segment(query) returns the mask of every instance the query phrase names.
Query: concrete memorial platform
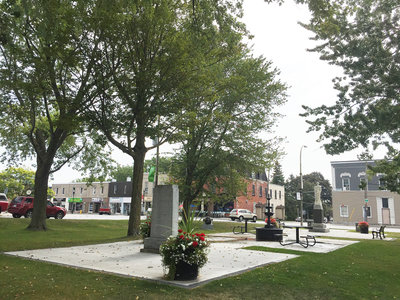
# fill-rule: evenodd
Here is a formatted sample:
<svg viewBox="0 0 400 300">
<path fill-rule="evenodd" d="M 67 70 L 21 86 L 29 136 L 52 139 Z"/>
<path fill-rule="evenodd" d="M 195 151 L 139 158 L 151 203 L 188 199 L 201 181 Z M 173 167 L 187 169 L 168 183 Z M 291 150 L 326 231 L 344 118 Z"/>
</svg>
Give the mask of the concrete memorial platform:
<svg viewBox="0 0 400 300">
<path fill-rule="evenodd" d="M 242 248 L 250 246 L 260 246 L 323 253 L 332 251 L 356 242 L 352 241 L 325 239 L 320 241 L 314 246 L 306 249 L 297 245 L 283 247 L 277 242 L 263 242 L 255 241 L 255 234 L 235 235 L 228 233 L 224 234 L 209 235 L 209 239 L 211 243 L 208 263 L 200 270 L 198 278 L 192 281 L 169 281 L 164 279 L 164 275 L 160 254 L 140 252 L 143 245 L 143 241 L 134 241 L 71 247 L 8 252 L 5 254 L 31 259 L 44 261 L 72 267 L 86 269 L 113 274 L 120 276 L 133 277 L 188 288 L 192 288 L 211 281 L 242 273 L 266 265 L 281 262 L 298 256 L 297 255 L 247 250 Z"/>
</svg>

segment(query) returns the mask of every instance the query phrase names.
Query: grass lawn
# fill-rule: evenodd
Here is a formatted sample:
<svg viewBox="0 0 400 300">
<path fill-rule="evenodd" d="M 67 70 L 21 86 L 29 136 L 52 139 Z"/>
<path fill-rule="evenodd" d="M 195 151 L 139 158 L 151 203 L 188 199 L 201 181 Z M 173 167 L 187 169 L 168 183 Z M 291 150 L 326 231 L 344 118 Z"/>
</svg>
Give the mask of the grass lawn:
<svg viewBox="0 0 400 300">
<path fill-rule="evenodd" d="M 400 240 L 384 241 L 370 239 L 326 254 L 296 252 L 300 257 L 247 272 L 243 274 L 212 282 L 208 284 L 191 290 L 130 278 L 116 276 L 97 272 L 76 269 L 42 262 L 23 259 L 0 254 L 0 299 L 160 299 L 318 299 L 400 299 Z M 76 245 L 126 240 L 127 221 L 77 220 L 48 220 L 49 231 L 45 232 L 32 232 L 25 230 L 29 220 L 0 218 L 0 252 L 6 251 Z M 225 223 L 215 222 L 213 233 L 231 231 L 235 223 Z M 283 252 L 282 250 L 253 247 L 251 248 L 260 251 Z M 400 238 L 400 234 L 387 234 L 391 237 Z M 248 224 L 252 229 L 255 224 Z"/>
</svg>

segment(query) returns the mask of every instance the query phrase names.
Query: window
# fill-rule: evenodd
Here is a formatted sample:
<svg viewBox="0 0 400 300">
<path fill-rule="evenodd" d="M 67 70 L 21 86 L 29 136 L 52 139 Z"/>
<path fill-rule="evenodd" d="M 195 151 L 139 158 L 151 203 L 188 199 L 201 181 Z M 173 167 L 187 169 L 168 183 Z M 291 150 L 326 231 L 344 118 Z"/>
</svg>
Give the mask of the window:
<svg viewBox="0 0 400 300">
<path fill-rule="evenodd" d="M 80 194 L 84 193 L 83 192 L 83 187 L 81 187 L 80 190 Z"/>
<path fill-rule="evenodd" d="M 253 183 L 252 188 L 252 196 L 255 196 L 255 186 Z"/>
<path fill-rule="evenodd" d="M 382 198 L 382 207 L 385 208 L 389 208 L 388 203 L 388 198 Z"/>
<path fill-rule="evenodd" d="M 274 191 L 274 195 L 275 197 L 273 198 L 277 199 L 277 190 Z"/>
<path fill-rule="evenodd" d="M 283 198 L 282 197 L 282 193 L 283 192 L 279 191 L 279 199 Z"/>
<path fill-rule="evenodd" d="M 56 188 L 56 194 L 58 194 L 59 190 L 59 188 Z"/>
<path fill-rule="evenodd" d="M 96 193 L 96 187 L 93 187 L 93 195 L 97 194 Z"/>
<path fill-rule="evenodd" d="M 344 192 L 346 190 L 350 190 L 350 179 L 348 178 L 342 178 L 342 183 Z"/>
<path fill-rule="evenodd" d="M 62 194 L 66 193 L 65 192 L 65 188 L 62 188 Z"/>
<path fill-rule="evenodd" d="M 262 197 L 262 186 L 260 186 L 259 189 L 259 197 Z"/>
<path fill-rule="evenodd" d="M 101 190 L 101 194 L 104 194 L 104 187 L 102 185 Z"/>
<path fill-rule="evenodd" d="M 265 197 L 268 198 L 268 190 L 269 189 L 265 188 Z"/>
<path fill-rule="evenodd" d="M 127 191 L 127 185 L 124 185 L 124 195 L 126 195 Z"/>
<path fill-rule="evenodd" d="M 269 194 L 270 198 L 272 198 L 272 190 L 271 188 Z"/>
<path fill-rule="evenodd" d="M 348 217 L 348 206 L 346 205 L 341 205 L 340 208 L 340 217 Z"/>
<path fill-rule="evenodd" d="M 117 185 L 114 185 L 113 192 L 115 194 L 117 194 Z"/>
<path fill-rule="evenodd" d="M 373 217 L 371 215 L 371 207 L 367 206 L 369 207 L 366 207 L 366 213 L 368 218 L 369 218 Z"/>
</svg>

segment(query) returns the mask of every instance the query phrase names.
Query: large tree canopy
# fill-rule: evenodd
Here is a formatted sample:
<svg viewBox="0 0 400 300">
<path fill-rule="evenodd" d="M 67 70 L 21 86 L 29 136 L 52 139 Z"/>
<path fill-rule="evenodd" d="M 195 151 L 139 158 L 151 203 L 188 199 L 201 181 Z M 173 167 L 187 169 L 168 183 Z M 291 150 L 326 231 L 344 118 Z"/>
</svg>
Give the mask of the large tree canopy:
<svg viewBox="0 0 400 300">
<path fill-rule="evenodd" d="M 255 58 L 244 51 L 240 54 L 228 58 L 213 65 L 211 72 L 200 74 L 193 84 L 184 91 L 188 100 L 182 108 L 182 117 L 181 121 L 182 133 L 181 139 L 182 147 L 173 164 L 174 175 L 180 186 L 185 210 L 187 210 L 194 199 L 209 191 L 211 187 L 216 187 L 217 194 L 223 188 L 224 193 L 232 197 L 228 200 L 233 200 L 240 188 L 238 173 L 243 178 L 253 171 L 256 172 L 272 166 L 272 163 L 278 154 L 279 139 L 274 139 L 273 144 L 258 137 L 261 131 L 269 131 L 278 115 L 273 110 L 285 101 L 285 87 L 277 78 L 277 71 L 272 68 L 270 63 L 261 58 Z M 231 188 L 235 186 L 236 190 Z"/>
<path fill-rule="evenodd" d="M 84 136 L 81 115 L 84 109 L 92 99 L 95 83 L 90 79 L 97 57 L 99 34 L 96 18 L 91 17 L 94 9 L 93 1 L 4 1 L 0 2 L 0 117 L 0 141 L 6 150 L 2 157 L 3 161 L 15 162 L 19 159 L 34 158 L 36 162 L 34 211 L 32 220 L 28 228 L 38 230 L 46 230 L 46 207 L 48 180 L 50 174 L 58 170 L 72 159 L 86 147 L 86 140 Z M 91 156 L 99 151 L 88 151 L 86 158 Z"/>
<path fill-rule="evenodd" d="M 241 38 L 242 26 L 236 21 L 238 8 L 241 1 L 222 1 L 206 0 L 200 1 L 143 0 L 139 1 L 114 1 L 112 5 L 104 3 L 102 55 L 102 62 L 96 66 L 97 89 L 101 92 L 87 117 L 92 121 L 93 127 L 99 128 L 109 141 L 133 159 L 132 198 L 128 230 L 128 235 L 139 234 L 141 196 L 144 161 L 146 153 L 157 145 L 149 146 L 145 139 L 157 138 L 159 145 L 171 139 L 178 130 L 182 115 L 182 101 L 191 101 L 187 97 L 183 99 L 184 90 L 191 85 L 192 74 L 199 73 L 204 74 L 204 69 L 236 51 L 238 42 Z"/>
<path fill-rule="evenodd" d="M 338 0 L 324 2 L 309 0 L 310 7 L 313 13 L 313 17 L 310 24 L 304 26 L 315 33 L 315 40 L 323 42 L 312 50 L 321 53 L 321 59 L 343 68 L 344 76 L 335 79 L 335 87 L 339 92 L 337 102 L 331 106 L 323 105 L 316 108 L 305 107 L 305 112 L 303 116 L 307 117 L 310 125 L 310 130 L 323 131 L 319 139 L 325 142 L 325 148 L 328 154 L 335 154 L 354 149 L 360 146 L 370 150 L 382 145 L 387 147 L 388 159 L 397 158 L 399 154 L 400 130 L 400 32 L 400 6 L 398 0 Z M 399 170 L 398 164 L 391 165 Z M 379 171 L 385 173 L 384 166 Z"/>
</svg>

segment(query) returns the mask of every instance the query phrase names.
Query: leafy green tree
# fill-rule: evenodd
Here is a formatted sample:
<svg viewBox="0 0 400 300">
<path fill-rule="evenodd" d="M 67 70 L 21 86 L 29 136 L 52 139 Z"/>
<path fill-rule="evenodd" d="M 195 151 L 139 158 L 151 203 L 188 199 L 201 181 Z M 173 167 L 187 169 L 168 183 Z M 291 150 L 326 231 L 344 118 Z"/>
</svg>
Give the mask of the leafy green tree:
<svg viewBox="0 0 400 300">
<path fill-rule="evenodd" d="M 321 43 L 311 50 L 320 53 L 321 59 L 342 68 L 345 75 L 335 78 L 335 88 L 339 91 L 337 103 L 330 106 L 324 105 L 314 108 L 306 107 L 303 116 L 307 117 L 312 131 L 321 131 L 320 140 L 325 142 L 325 148 L 328 154 L 338 154 L 361 146 L 368 150 L 374 150 L 381 145 L 387 148 L 387 162 L 383 163 L 374 171 L 393 175 L 400 172 L 399 160 L 400 124 L 400 108 L 399 101 L 400 79 L 399 40 L 398 33 L 400 29 L 400 12 L 398 0 L 349 0 L 317 1 L 309 0 L 310 7 L 313 13 L 310 23 L 304 26 L 315 34 L 314 38 Z M 397 191 L 396 184 L 398 177 L 390 175 L 385 178 L 390 189 Z"/>
<path fill-rule="evenodd" d="M 170 157 L 166 157 L 160 156 L 158 160 L 158 172 L 160 173 L 169 174 L 170 172 L 172 162 L 172 158 Z M 144 170 L 147 171 L 149 170 L 151 166 L 156 166 L 156 157 L 154 156 L 149 160 L 145 160 L 144 165 Z"/>
<path fill-rule="evenodd" d="M 321 194 L 321 201 L 323 204 L 324 213 L 326 216 L 331 215 L 332 205 L 332 188 L 328 180 L 325 179 L 321 173 L 317 172 L 311 172 L 313 173 L 303 175 L 303 208 L 307 213 L 308 218 L 312 218 L 313 209 L 313 205 L 315 200 L 314 193 L 314 188 L 317 184 L 321 185 L 322 189 Z M 299 214 L 300 201 L 296 200 L 296 193 L 300 191 L 300 176 L 296 176 L 290 175 L 289 179 L 285 182 L 285 203 L 286 217 L 290 220 L 294 220 Z"/>
<path fill-rule="evenodd" d="M 116 1 L 107 9 L 107 15 L 103 18 L 104 40 L 102 47 L 104 60 L 96 68 L 97 87 L 101 92 L 88 117 L 112 144 L 133 158 L 132 198 L 128 229 L 128 236 L 139 234 L 141 198 L 144 161 L 146 153 L 157 145 L 149 146 L 145 144 L 146 138 L 158 138 L 158 145 L 172 139 L 181 120 L 182 114 L 181 108 L 184 101 L 191 101 L 186 97 L 182 97 L 186 88 L 192 84 L 192 74 L 201 72 L 207 60 L 211 64 L 232 53 L 231 46 L 239 40 L 229 32 L 242 31 L 242 26 L 237 20 L 237 7 L 241 5 L 240 1 L 216 1 L 212 0 L 194 1 L 189 5 L 184 1 L 162 0 Z M 197 47 L 206 40 L 209 48 Z"/>
<path fill-rule="evenodd" d="M 174 162 L 174 176 L 180 186 L 185 212 L 189 209 L 191 203 L 203 193 L 205 186 L 211 187 L 220 180 L 223 184 L 233 170 L 239 172 L 243 178 L 253 171 L 258 171 L 261 166 L 268 167 L 276 159 L 277 151 L 272 145 L 257 137 L 258 132 L 269 128 L 273 123 L 277 115 L 273 113 L 273 108 L 283 103 L 285 87 L 276 79 L 277 71 L 270 68 L 270 63 L 261 58 L 255 58 L 248 54 L 245 49 L 239 54 L 213 65 L 212 71 L 205 74 L 196 74 L 200 76 L 184 91 L 190 100 L 183 108 L 182 121 L 182 147 Z M 232 191 L 234 195 L 239 191 Z"/>
<path fill-rule="evenodd" d="M 126 181 L 128 177 L 131 178 L 132 174 L 132 166 L 128 165 L 118 165 L 117 167 L 110 172 L 111 179 L 115 179 L 118 182 L 122 182 Z"/>
<path fill-rule="evenodd" d="M 0 191 L 2 192 L 7 189 L 7 197 L 11 199 L 15 198 L 16 196 L 25 195 L 27 190 L 34 190 L 34 185 L 35 171 L 28 170 L 21 168 L 10 167 L 0 173 Z"/>
<path fill-rule="evenodd" d="M 285 179 L 282 171 L 282 167 L 280 163 L 277 160 L 274 166 L 274 170 L 273 177 L 271 183 L 279 185 L 284 185 L 285 183 Z"/>
<path fill-rule="evenodd" d="M 81 152 L 87 160 L 94 153 L 98 154 L 102 146 L 98 139 L 90 151 L 82 152 L 87 145 L 87 140 L 84 136 L 81 116 L 83 110 L 92 99 L 95 84 L 90 77 L 97 59 L 99 41 L 98 18 L 92 17 L 95 1 L 5 1 L 0 1 L 0 98 L 0 143 L 6 147 L 1 159 L 11 162 L 33 157 L 36 161 L 35 184 L 35 198 L 33 216 L 28 228 L 34 230 L 46 230 L 46 218 L 45 214 L 49 175 L 68 163 Z"/>
</svg>

